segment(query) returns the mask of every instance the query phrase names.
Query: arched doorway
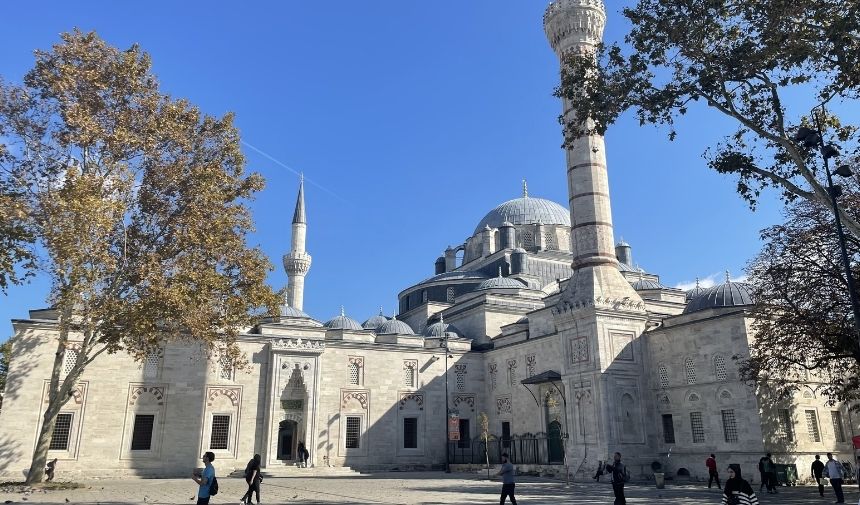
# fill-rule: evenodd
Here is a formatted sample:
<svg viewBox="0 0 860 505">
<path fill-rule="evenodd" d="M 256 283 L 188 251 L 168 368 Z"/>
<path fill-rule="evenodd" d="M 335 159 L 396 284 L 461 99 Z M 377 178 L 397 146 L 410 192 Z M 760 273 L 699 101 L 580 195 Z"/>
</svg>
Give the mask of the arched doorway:
<svg viewBox="0 0 860 505">
<path fill-rule="evenodd" d="M 564 461 L 564 449 L 562 439 L 562 435 L 561 424 L 557 419 L 548 424 L 547 438 L 548 436 L 548 454 L 550 463 L 560 463 Z"/>
<path fill-rule="evenodd" d="M 278 433 L 278 446 L 277 457 L 279 460 L 290 461 L 295 459 L 296 451 L 298 426 L 296 422 L 292 420 L 280 421 Z"/>
</svg>

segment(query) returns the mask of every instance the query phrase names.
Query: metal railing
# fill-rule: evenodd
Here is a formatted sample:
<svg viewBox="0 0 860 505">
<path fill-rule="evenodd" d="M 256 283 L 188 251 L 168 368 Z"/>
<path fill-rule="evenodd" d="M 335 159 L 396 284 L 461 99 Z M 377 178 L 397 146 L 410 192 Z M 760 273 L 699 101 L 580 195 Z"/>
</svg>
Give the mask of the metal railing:
<svg viewBox="0 0 860 505">
<path fill-rule="evenodd" d="M 560 438 L 552 439 L 544 433 L 527 433 L 520 435 L 513 435 L 507 438 L 491 435 L 486 454 L 484 439 L 478 438 L 449 442 L 449 464 L 484 464 L 488 455 L 490 464 L 500 464 L 502 453 L 508 453 L 511 463 L 519 465 L 529 464 L 538 465 L 563 465 L 564 440 Z"/>
</svg>

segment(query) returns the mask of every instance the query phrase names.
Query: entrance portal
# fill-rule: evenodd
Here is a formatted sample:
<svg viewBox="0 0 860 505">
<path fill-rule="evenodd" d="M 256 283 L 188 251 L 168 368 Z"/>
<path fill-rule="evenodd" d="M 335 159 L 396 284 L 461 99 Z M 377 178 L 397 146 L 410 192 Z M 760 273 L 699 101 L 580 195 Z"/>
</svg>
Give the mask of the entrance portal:
<svg viewBox="0 0 860 505">
<path fill-rule="evenodd" d="M 280 460 L 294 460 L 296 452 L 297 430 L 297 422 L 290 420 L 280 421 L 278 433 L 278 445 L 277 458 Z"/>
<path fill-rule="evenodd" d="M 559 463 L 564 461 L 564 449 L 562 440 L 561 425 L 558 421 L 552 421 L 548 427 L 548 453 L 550 463 Z"/>
</svg>

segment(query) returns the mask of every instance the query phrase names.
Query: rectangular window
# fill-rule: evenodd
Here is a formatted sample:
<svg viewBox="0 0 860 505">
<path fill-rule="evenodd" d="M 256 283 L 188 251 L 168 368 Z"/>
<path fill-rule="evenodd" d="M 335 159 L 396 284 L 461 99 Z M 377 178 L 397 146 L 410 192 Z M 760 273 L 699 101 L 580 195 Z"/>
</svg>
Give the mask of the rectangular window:
<svg viewBox="0 0 860 505">
<path fill-rule="evenodd" d="M 131 446 L 131 451 L 147 451 L 151 449 L 152 436 L 154 424 L 154 415 L 149 414 L 147 415 L 135 415 Z"/>
<path fill-rule="evenodd" d="M 821 442 L 820 432 L 816 412 L 815 410 L 806 410 L 805 415 L 807 426 L 809 436 L 812 441 L 817 442 Z"/>
<path fill-rule="evenodd" d="M 693 442 L 696 443 L 704 443 L 705 441 L 702 413 L 700 412 L 691 412 L 690 415 L 691 427 Z"/>
<path fill-rule="evenodd" d="M 510 448 L 511 444 L 510 422 L 502 422 L 502 436 L 501 440 L 503 448 L 508 449 Z"/>
<path fill-rule="evenodd" d="M 346 430 L 345 447 L 348 449 L 358 449 L 360 446 L 360 436 L 361 418 L 359 417 L 350 416 L 346 418 Z"/>
<path fill-rule="evenodd" d="M 210 443 L 210 449 L 215 450 L 227 450 L 229 442 L 230 415 L 213 415 L 212 420 Z"/>
<path fill-rule="evenodd" d="M 359 385 L 360 381 L 359 365 L 354 362 L 348 365 L 348 381 L 349 385 Z"/>
<path fill-rule="evenodd" d="M 672 414 L 662 414 L 662 421 L 664 436 L 664 443 L 675 444 L 675 436 L 673 418 Z"/>
<path fill-rule="evenodd" d="M 158 378 L 158 373 L 160 361 L 160 355 L 158 351 L 148 353 L 143 363 L 143 377 L 147 379 Z"/>
<path fill-rule="evenodd" d="M 721 410 L 723 428 L 725 441 L 728 443 L 734 443 L 738 442 L 738 435 L 735 414 L 733 409 Z"/>
<path fill-rule="evenodd" d="M 54 426 L 52 438 L 49 446 L 49 450 L 55 450 L 66 451 L 69 449 L 69 445 L 73 414 L 69 413 L 60 413 L 57 416 Z"/>
<path fill-rule="evenodd" d="M 404 439 L 403 444 L 403 448 L 408 449 L 418 449 L 418 419 L 413 417 L 403 419 L 403 435 Z"/>
<path fill-rule="evenodd" d="M 467 448 L 471 445 L 469 419 L 459 419 L 459 431 L 460 439 L 458 442 L 458 448 Z"/>
<path fill-rule="evenodd" d="M 778 409 L 778 415 L 780 435 L 785 441 L 792 442 L 794 441 L 794 432 L 793 423 L 790 410 L 788 409 Z"/>
<path fill-rule="evenodd" d="M 835 440 L 839 443 L 843 443 L 846 441 L 844 429 L 843 427 L 842 416 L 840 411 L 831 411 L 831 416 L 834 432 Z"/>
</svg>

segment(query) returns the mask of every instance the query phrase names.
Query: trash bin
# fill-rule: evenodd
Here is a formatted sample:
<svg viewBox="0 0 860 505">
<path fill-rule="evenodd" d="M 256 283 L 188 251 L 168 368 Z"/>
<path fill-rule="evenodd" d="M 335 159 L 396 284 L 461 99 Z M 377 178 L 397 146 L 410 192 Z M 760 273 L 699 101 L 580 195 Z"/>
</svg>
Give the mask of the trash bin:
<svg viewBox="0 0 860 505">
<path fill-rule="evenodd" d="M 665 474 L 661 472 L 655 472 L 654 475 L 656 487 L 658 489 L 663 489 L 665 486 Z"/>
<path fill-rule="evenodd" d="M 795 464 L 774 464 L 776 476 L 776 480 L 778 485 L 792 486 L 796 485 L 798 478 L 797 468 Z"/>
</svg>

